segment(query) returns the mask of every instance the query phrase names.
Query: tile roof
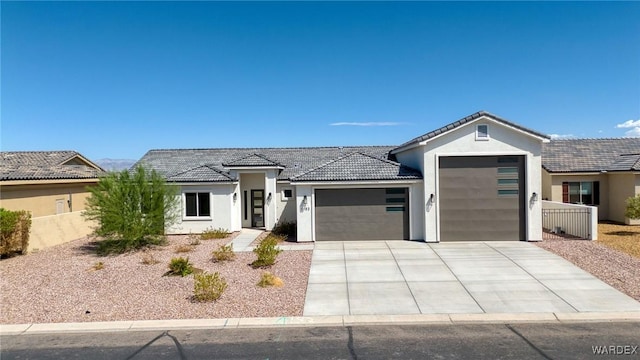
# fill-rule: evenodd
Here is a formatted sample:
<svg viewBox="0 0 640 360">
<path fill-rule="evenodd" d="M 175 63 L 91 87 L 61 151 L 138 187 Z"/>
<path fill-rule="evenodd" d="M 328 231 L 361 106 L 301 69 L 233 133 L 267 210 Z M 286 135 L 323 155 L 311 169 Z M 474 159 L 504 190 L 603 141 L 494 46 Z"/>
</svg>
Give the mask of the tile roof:
<svg viewBox="0 0 640 360">
<path fill-rule="evenodd" d="M 556 140 L 543 144 L 542 153 L 542 167 L 550 173 L 563 172 L 583 172 L 606 171 L 640 171 L 640 138 L 618 138 L 616 139 L 574 139 Z"/>
<path fill-rule="evenodd" d="M 176 182 L 219 182 L 232 181 L 233 179 L 229 174 L 220 169 L 217 169 L 211 166 L 204 165 L 189 170 L 168 176 L 167 177 L 167 181 Z"/>
<path fill-rule="evenodd" d="M 545 139 L 550 139 L 547 135 L 535 131 L 519 125 L 494 115 L 485 111 L 480 111 L 444 126 L 408 141 L 396 148 L 398 149 L 425 141 L 455 129 L 465 124 L 473 121 L 481 117 L 488 117 L 496 121 L 520 130 Z"/>
<path fill-rule="evenodd" d="M 94 164 L 75 151 L 19 151 L 15 152 L 0 152 L 0 180 L 4 181 L 15 180 L 76 179 L 89 179 L 98 177 L 105 171 L 98 166 Z"/>
<path fill-rule="evenodd" d="M 287 180 L 355 152 L 371 158 L 394 161 L 388 153 L 394 146 L 354 146 L 352 147 L 309 147 L 287 148 L 231 148 L 209 149 L 178 149 L 152 150 L 148 152 L 137 163 L 154 169 L 162 175 L 168 178 L 179 175 L 182 177 L 177 181 L 204 181 L 200 175 L 190 178 L 188 171 L 204 166 L 226 173 L 224 164 L 235 164 L 235 160 L 248 158 L 253 155 L 258 154 L 267 159 L 284 167 L 278 176 L 278 180 Z M 386 169 L 387 165 L 382 161 L 379 166 Z M 378 171 L 371 166 L 371 172 Z M 197 171 L 209 171 L 204 168 Z M 398 180 L 404 177 L 397 177 Z"/>
<path fill-rule="evenodd" d="M 292 181 L 345 181 L 368 180 L 382 180 L 421 179 L 422 177 L 419 171 L 400 164 L 396 162 L 357 152 L 353 152 L 291 178 Z"/>
<path fill-rule="evenodd" d="M 226 167 L 278 167 L 283 166 L 275 161 L 269 159 L 263 155 L 254 153 L 234 160 L 232 161 L 221 164 Z"/>
</svg>

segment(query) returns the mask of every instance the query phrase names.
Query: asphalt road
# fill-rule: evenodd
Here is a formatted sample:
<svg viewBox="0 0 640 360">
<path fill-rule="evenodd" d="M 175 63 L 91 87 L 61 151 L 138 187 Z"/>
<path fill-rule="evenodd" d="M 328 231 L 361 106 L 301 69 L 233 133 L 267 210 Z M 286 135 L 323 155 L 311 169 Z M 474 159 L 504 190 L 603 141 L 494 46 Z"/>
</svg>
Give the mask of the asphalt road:
<svg viewBox="0 0 640 360">
<path fill-rule="evenodd" d="M 0 356 L 2 360 L 15 359 L 154 359 L 378 359 L 608 359 L 640 359 L 640 323 L 636 322 L 602 323 L 556 323 L 440 325 L 389 325 L 342 327 L 300 327 L 249 329 L 185 330 L 130 332 L 23 335 L 0 337 Z M 593 354 L 598 350 L 609 354 L 601 355 Z"/>
</svg>

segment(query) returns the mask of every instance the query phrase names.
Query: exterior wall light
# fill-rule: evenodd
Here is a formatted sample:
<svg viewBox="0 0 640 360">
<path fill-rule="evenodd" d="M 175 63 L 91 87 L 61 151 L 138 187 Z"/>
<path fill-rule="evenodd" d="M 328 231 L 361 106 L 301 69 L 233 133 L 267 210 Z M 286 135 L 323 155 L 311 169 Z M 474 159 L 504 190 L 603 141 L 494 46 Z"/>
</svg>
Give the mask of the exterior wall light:
<svg viewBox="0 0 640 360">
<path fill-rule="evenodd" d="M 234 203 L 237 199 L 237 193 L 234 192 L 233 197 L 233 198 Z"/>
<path fill-rule="evenodd" d="M 269 192 L 267 198 L 267 202 L 270 202 L 272 198 L 272 194 L 273 193 Z"/>
<path fill-rule="evenodd" d="M 531 201 L 533 202 L 537 202 L 538 200 L 538 194 L 535 192 L 533 192 L 531 197 Z"/>
<path fill-rule="evenodd" d="M 307 203 L 307 195 L 304 195 L 302 202 L 305 206 Z"/>
</svg>

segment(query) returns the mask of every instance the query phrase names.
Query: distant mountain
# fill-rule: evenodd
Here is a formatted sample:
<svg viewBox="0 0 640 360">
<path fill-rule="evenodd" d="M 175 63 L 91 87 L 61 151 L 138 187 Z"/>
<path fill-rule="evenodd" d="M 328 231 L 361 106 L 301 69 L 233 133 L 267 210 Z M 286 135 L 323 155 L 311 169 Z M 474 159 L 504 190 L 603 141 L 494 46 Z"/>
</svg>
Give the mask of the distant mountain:
<svg viewBox="0 0 640 360">
<path fill-rule="evenodd" d="M 108 171 L 119 171 L 128 169 L 138 160 L 128 159 L 113 159 L 106 158 L 93 161 L 104 169 Z"/>
</svg>

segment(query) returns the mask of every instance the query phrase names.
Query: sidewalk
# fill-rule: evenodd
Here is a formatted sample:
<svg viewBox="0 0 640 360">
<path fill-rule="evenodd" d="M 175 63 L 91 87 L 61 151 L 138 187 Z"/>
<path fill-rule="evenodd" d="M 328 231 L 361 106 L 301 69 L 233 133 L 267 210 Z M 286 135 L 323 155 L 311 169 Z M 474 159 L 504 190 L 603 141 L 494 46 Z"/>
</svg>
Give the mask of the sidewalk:
<svg viewBox="0 0 640 360">
<path fill-rule="evenodd" d="M 24 324 L 14 324 L 0 325 L 0 335 L 28 335 L 52 333 L 76 333 L 166 330 L 261 328 L 286 327 L 316 327 L 339 326 L 379 325 L 456 324 L 485 323 L 497 323 L 501 324 L 535 322 L 571 323 L 582 322 L 600 322 L 619 321 L 640 322 L 640 312 L 608 312 L 606 313 L 531 313 L 509 314 L 422 314 L 400 315 L 352 315 L 330 316 L 274 317 L 252 318 L 204 319 L 156 320 L 72 323 Z"/>
</svg>

